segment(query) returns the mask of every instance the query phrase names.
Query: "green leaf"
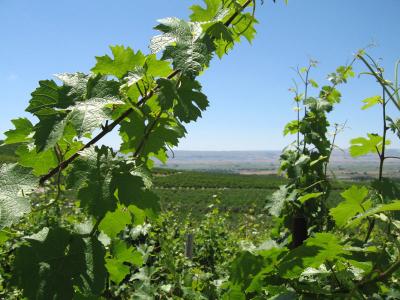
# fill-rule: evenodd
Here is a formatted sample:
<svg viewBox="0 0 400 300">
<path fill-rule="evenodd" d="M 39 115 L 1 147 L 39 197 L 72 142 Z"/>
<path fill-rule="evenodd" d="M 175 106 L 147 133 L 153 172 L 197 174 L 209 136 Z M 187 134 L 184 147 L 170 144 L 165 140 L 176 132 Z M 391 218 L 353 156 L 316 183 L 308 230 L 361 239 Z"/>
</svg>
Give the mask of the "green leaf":
<svg viewBox="0 0 400 300">
<path fill-rule="evenodd" d="M 125 75 L 123 79 L 125 83 L 120 87 L 122 88 L 128 88 L 136 84 L 145 77 L 146 73 L 144 68 L 142 67 L 137 67 L 132 71 L 128 71 L 127 75 L 126 76 Z"/>
<path fill-rule="evenodd" d="M 117 45 L 115 46 L 110 46 L 114 59 L 111 58 L 107 55 L 100 57 L 96 57 L 97 62 L 95 66 L 91 71 L 97 74 L 106 75 L 113 75 L 120 79 L 126 75 L 128 71 L 133 71 L 137 67 L 142 67 L 145 62 L 145 57 L 141 51 L 135 52 L 131 48 Z"/>
<path fill-rule="evenodd" d="M 122 142 L 120 149 L 121 153 L 128 153 L 132 152 L 133 154 L 140 142 L 140 138 L 145 134 L 146 127 L 145 122 L 145 118 L 142 112 L 138 110 L 133 110 L 131 114 L 121 122 L 120 130 L 119 131 L 119 135 L 121 136 Z"/>
<path fill-rule="evenodd" d="M 137 226 L 138 225 L 142 225 L 146 220 L 146 215 L 145 211 L 144 211 L 140 209 L 134 205 L 130 205 L 128 208 L 130 212 L 131 212 L 134 217 L 133 220 L 133 224 Z"/>
<path fill-rule="evenodd" d="M 240 286 L 236 285 L 231 285 L 229 289 L 226 293 L 223 294 L 222 299 L 223 300 L 246 300 L 246 296 L 245 293 L 242 292 Z"/>
<path fill-rule="evenodd" d="M 311 79 L 308 80 L 312 87 L 317 88 L 319 87 L 317 82 L 315 80 Z"/>
<path fill-rule="evenodd" d="M 306 194 L 302 196 L 301 195 L 298 199 L 299 202 L 303 204 L 307 201 L 311 199 L 314 199 L 319 197 L 324 194 L 323 192 L 320 192 L 316 193 L 312 193 Z"/>
<path fill-rule="evenodd" d="M 194 37 L 190 37 L 192 33 L 191 23 L 189 23 L 174 17 L 170 17 L 172 18 L 167 18 L 158 20 L 159 24 L 154 28 L 164 33 L 153 37 L 151 40 L 149 48 L 153 54 L 157 53 L 163 50 L 168 46 L 178 41 L 178 39 L 184 40 L 188 39 L 192 39 Z M 199 37 L 198 33 L 196 37 Z"/>
<path fill-rule="evenodd" d="M 146 57 L 145 67 L 144 65 L 147 74 L 155 78 L 160 77 L 167 77 L 173 71 L 170 65 L 170 62 L 161 60 L 158 60 L 155 54 L 151 54 Z"/>
<path fill-rule="evenodd" d="M 235 31 L 237 36 L 235 40 L 239 40 L 240 36 L 244 36 L 246 40 L 250 43 L 251 43 L 254 38 L 256 34 L 256 29 L 255 31 L 254 25 L 258 23 L 258 22 L 255 18 L 251 13 L 241 13 L 239 17 L 239 21 L 234 23 L 233 25 L 234 31 L 234 33 Z"/>
<path fill-rule="evenodd" d="M 77 72 L 79 73 L 66 73 L 56 74 L 55 77 L 62 81 L 64 86 L 67 87 L 67 91 L 66 95 L 70 97 L 76 101 L 80 101 L 86 98 L 87 85 L 90 78 L 90 76 L 83 73 Z"/>
<path fill-rule="evenodd" d="M 151 138 L 147 140 L 147 141 L 141 149 L 141 157 L 148 157 L 152 152 L 155 156 L 162 151 L 166 151 L 168 146 L 172 147 L 177 145 L 180 138 L 184 136 L 186 132 L 184 127 L 172 116 L 168 114 L 162 115 L 155 123 L 153 127 L 152 125 L 155 120 L 154 118 L 150 117 L 146 126 L 145 123 L 145 118 L 140 112 L 135 111 L 125 120 L 121 123 L 120 134 L 123 140 L 123 144 L 121 146 L 121 151 L 124 153 L 135 152 L 141 144 L 143 137 L 151 126 L 151 130 L 150 134 Z"/>
<path fill-rule="evenodd" d="M 219 40 L 214 40 L 214 44 L 216 49 L 215 52 L 220 59 L 226 54 L 233 48 L 234 44 L 221 39 Z"/>
<path fill-rule="evenodd" d="M 16 285 L 23 290 L 24 296 L 30 299 L 72 299 L 74 294 L 75 287 L 79 289 L 82 294 L 87 295 L 100 295 L 105 287 L 106 275 L 106 271 L 104 265 L 104 259 L 105 251 L 102 245 L 95 237 L 85 238 L 79 235 L 71 233 L 63 228 L 54 227 L 50 229 L 46 228 L 38 235 L 25 238 L 29 242 L 17 248 L 13 271 L 13 280 Z"/>
<path fill-rule="evenodd" d="M 6 139 L 4 140 L 4 144 L 10 144 L 19 143 L 30 142 L 32 139 L 33 126 L 31 122 L 26 118 L 20 118 L 10 121 L 14 124 L 15 128 L 14 130 L 10 130 L 5 132 Z"/>
<path fill-rule="evenodd" d="M 55 108 L 64 109 L 73 104 L 73 99 L 67 95 L 71 87 L 60 87 L 52 80 L 45 80 L 43 81 L 39 81 L 39 86 L 31 95 L 32 97 L 26 110 L 27 111 L 38 116 L 41 115 L 47 115 L 56 113 Z"/>
<path fill-rule="evenodd" d="M 15 151 L 19 158 L 18 163 L 22 166 L 34 169 L 33 170 L 33 174 L 37 176 L 43 175 L 47 173 L 51 169 L 58 165 L 58 160 L 56 155 L 54 149 L 50 149 L 38 153 L 33 145 L 22 145 Z"/>
<path fill-rule="evenodd" d="M 193 22 L 208 22 L 213 21 L 217 18 L 218 19 L 220 18 L 219 15 L 224 14 L 226 15 L 226 10 L 223 9 L 222 1 L 218 0 L 203 0 L 206 6 L 204 9 L 202 6 L 198 5 L 194 5 L 189 8 L 192 10 L 192 14 L 190 16 L 190 20 Z"/>
<path fill-rule="evenodd" d="M 344 255 L 350 254 L 350 252 L 344 248 L 339 237 L 331 233 L 316 233 L 315 236 L 307 239 L 302 246 L 300 246 L 289 252 L 289 254 L 283 258 L 278 268 L 282 277 L 288 279 L 297 279 L 299 276 L 306 268 L 311 267 L 318 268 L 319 266 L 327 261 L 334 261 L 341 258 Z"/>
<path fill-rule="evenodd" d="M 253 274 L 253 278 L 250 285 L 246 288 L 246 292 L 262 292 L 265 288 L 266 278 L 271 275 L 275 275 L 277 270 L 277 266 L 281 258 L 289 251 L 285 248 L 277 248 L 274 246 L 267 250 L 263 250 L 258 252 L 263 258 L 263 266 L 260 272 L 256 275 Z"/>
<path fill-rule="evenodd" d="M 178 95 L 179 95 L 178 102 L 174 108 L 175 115 L 179 118 L 180 121 L 188 123 L 192 121 L 196 121 L 201 116 L 201 112 L 205 110 L 208 106 L 209 102 L 206 95 L 201 92 L 201 87 L 200 83 L 195 80 L 192 80 L 186 77 L 182 82 L 177 91 Z"/>
<path fill-rule="evenodd" d="M 297 191 L 296 190 L 292 191 L 291 192 L 289 187 L 285 185 L 281 185 L 278 190 L 273 193 L 270 201 L 267 205 L 270 214 L 277 217 L 281 215 L 281 213 L 284 208 L 286 203 L 294 201 L 297 195 Z"/>
<path fill-rule="evenodd" d="M 71 110 L 67 118 L 67 122 L 71 122 L 78 136 L 81 137 L 92 133 L 96 129 L 100 127 L 105 120 L 111 119 L 112 115 L 112 106 L 117 105 L 121 105 L 124 103 L 117 99 L 112 99 L 92 98 L 85 101 L 78 102 L 73 106 L 69 108 Z"/>
<path fill-rule="evenodd" d="M 78 189 L 77 196 L 80 201 L 80 206 L 84 208 L 87 212 L 97 218 L 101 218 L 109 211 L 113 211 L 117 206 L 117 200 L 114 194 L 114 187 L 112 183 L 113 175 L 113 170 L 115 166 L 116 160 L 113 153 L 106 147 L 102 145 L 102 148 L 90 148 L 80 152 L 80 157 L 73 163 L 73 167 L 67 179 L 67 187 L 75 190 Z"/>
<path fill-rule="evenodd" d="M 340 102 L 341 100 L 341 93 L 336 89 L 331 86 L 323 86 L 321 89 L 319 97 L 325 100 L 332 105 Z"/>
<path fill-rule="evenodd" d="M 118 284 L 130 273 L 130 268 L 128 264 L 138 267 L 143 266 L 143 258 L 141 253 L 136 250 L 131 246 L 129 246 L 124 242 L 120 240 L 115 240 L 112 245 L 112 249 L 111 250 L 112 254 L 112 258 L 106 258 L 106 267 L 109 273 L 111 280 Z"/>
<path fill-rule="evenodd" d="M 160 202 L 159 198 L 156 194 L 149 190 L 143 190 L 139 195 L 137 199 L 133 202 L 134 206 L 135 206 L 145 212 L 147 217 L 148 217 L 154 220 L 157 216 L 161 209 L 160 206 Z"/>
<path fill-rule="evenodd" d="M 372 208 L 361 214 L 360 214 L 350 222 L 349 221 L 349 226 L 357 226 L 360 222 L 366 218 L 376 214 L 392 211 L 399 211 L 400 209 L 400 200 L 394 200 L 393 202 L 386 204 L 382 204 Z"/>
<path fill-rule="evenodd" d="M 167 110 L 173 107 L 174 103 L 174 100 L 178 98 L 179 97 L 174 82 L 168 79 L 162 78 L 161 78 L 157 80 L 158 87 L 159 86 L 160 87 L 158 95 L 158 100 L 162 109 Z"/>
<path fill-rule="evenodd" d="M 18 221 L 22 216 L 30 211 L 30 205 L 28 200 L 25 195 L 30 193 L 37 185 L 37 179 L 32 175 L 30 170 L 22 167 L 16 164 L 4 164 L 0 166 L 0 229 L 10 226 Z"/>
<path fill-rule="evenodd" d="M 231 265 L 230 276 L 230 281 L 235 285 L 240 286 L 245 291 L 252 281 L 254 276 L 258 274 L 262 269 L 264 265 L 264 260 L 262 256 L 256 255 L 246 251 L 239 254 L 237 258 L 233 261 Z"/>
<path fill-rule="evenodd" d="M 216 22 L 207 28 L 206 33 L 213 39 L 217 41 L 224 41 L 228 43 L 232 43 L 234 42 L 234 38 L 230 30 L 221 22 Z M 203 28 L 204 30 L 204 25 Z"/>
<path fill-rule="evenodd" d="M 64 135 L 66 128 L 68 124 L 68 120 L 66 118 L 66 114 L 54 114 L 50 115 L 40 116 L 40 122 L 35 125 L 35 131 L 34 138 L 36 146 L 38 151 L 46 151 L 46 150 L 54 147 L 57 143 L 57 142 L 61 140 Z"/>
<path fill-rule="evenodd" d="M 119 96 L 120 84 L 119 82 L 112 80 L 107 80 L 107 76 L 95 75 L 91 75 L 88 80 L 87 83 L 86 95 L 85 99 L 96 98 L 116 98 Z"/>
<path fill-rule="evenodd" d="M 132 211 L 130 207 L 133 205 L 144 212 L 147 216 L 154 219 L 160 210 L 160 204 L 158 196 L 149 190 L 146 189 L 144 180 L 146 180 L 145 176 L 139 172 L 130 172 L 126 170 L 122 170 L 124 171 L 114 174 L 113 180 L 113 184 L 116 189 L 116 196 L 120 203 L 124 204 L 125 206 L 129 206 L 129 210 Z"/>
<path fill-rule="evenodd" d="M 214 50 L 212 46 L 211 40 L 201 37 L 202 29 L 199 23 L 188 23 L 177 18 L 167 18 L 165 19 L 159 20 L 160 24 L 154 28 L 164 33 L 163 34 L 153 37 L 151 41 L 150 49 L 155 53 L 165 49 L 163 54 L 162 59 L 171 59 L 175 70 L 178 69 L 183 73 L 181 74 L 191 77 L 198 75 L 205 67 L 207 67 L 212 57 L 212 51 Z"/>
<path fill-rule="evenodd" d="M 330 209 L 330 215 L 334 218 L 335 222 L 338 227 L 344 227 L 348 222 L 351 218 L 369 208 L 370 203 L 362 204 L 365 202 L 368 195 L 368 188 L 364 187 L 353 186 L 342 193 L 341 192 L 341 196 L 346 200 L 338 204 L 335 208 Z"/>
<path fill-rule="evenodd" d="M 118 206 L 114 212 L 107 212 L 105 216 L 102 220 L 99 225 L 99 229 L 109 236 L 112 240 L 113 238 L 117 237 L 118 233 L 125 229 L 127 225 L 132 223 L 132 219 L 130 211 L 126 207 L 122 206 Z"/>
<path fill-rule="evenodd" d="M 377 151 L 381 152 L 382 151 L 383 139 L 382 137 L 376 134 L 367 134 L 368 138 L 359 137 L 351 140 L 350 153 L 353 157 L 365 155 L 369 153 L 377 153 Z M 386 145 L 390 144 L 390 140 L 386 140 Z"/>
<path fill-rule="evenodd" d="M 374 97 L 370 97 L 363 100 L 362 102 L 365 103 L 362 107 L 361 109 L 364 110 L 369 108 L 377 104 L 382 104 L 383 102 L 382 97 L 380 96 L 372 96 Z"/>
<path fill-rule="evenodd" d="M 293 120 L 286 124 L 284 128 L 283 135 L 286 136 L 288 134 L 296 134 L 299 130 L 299 122 L 297 120 Z"/>
<path fill-rule="evenodd" d="M 119 83 L 112 81 L 107 81 L 103 76 L 87 75 L 80 73 L 66 74 L 68 73 L 57 75 L 59 79 L 63 82 L 63 86 L 58 86 L 52 81 L 41 81 L 40 86 L 32 94 L 32 98 L 29 106 L 27 110 L 35 115 L 39 118 L 39 122 L 34 126 L 34 140 L 38 152 L 44 151 L 65 140 L 68 131 L 69 143 L 73 142 L 74 134 L 70 135 L 72 127 L 76 128 L 76 132 L 79 137 L 89 133 L 99 126 L 104 119 L 110 118 L 111 110 L 104 107 L 123 103 L 114 99 L 119 92 Z M 91 115 L 86 111 L 92 110 Z"/>
<path fill-rule="evenodd" d="M 349 66 L 339 66 L 336 70 L 336 71 L 343 81 L 343 82 L 347 82 L 347 79 L 352 78 L 355 76 L 355 72 L 353 70 L 351 65 Z"/>
<path fill-rule="evenodd" d="M 395 133 L 400 139 L 400 119 L 396 119 L 394 120 L 391 118 L 387 116 L 386 119 L 388 126 L 393 133 Z"/>
<path fill-rule="evenodd" d="M 400 185 L 398 181 L 395 179 L 383 178 L 380 180 L 376 180 L 371 183 L 371 186 L 377 191 L 381 194 L 385 203 L 392 201 L 394 199 L 400 199 Z"/>
<path fill-rule="evenodd" d="M 120 284 L 123 279 L 130 273 L 130 267 L 122 262 L 119 261 L 111 258 L 106 258 L 106 268 L 109 274 L 109 278 L 116 284 Z"/>
</svg>

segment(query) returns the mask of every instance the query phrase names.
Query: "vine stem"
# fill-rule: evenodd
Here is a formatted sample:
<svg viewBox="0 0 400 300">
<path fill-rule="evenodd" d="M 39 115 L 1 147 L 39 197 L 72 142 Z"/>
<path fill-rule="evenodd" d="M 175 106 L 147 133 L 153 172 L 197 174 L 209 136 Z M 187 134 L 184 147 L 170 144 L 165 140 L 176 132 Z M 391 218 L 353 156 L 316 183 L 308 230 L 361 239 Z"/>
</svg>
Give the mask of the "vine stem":
<svg viewBox="0 0 400 300">
<path fill-rule="evenodd" d="M 378 181 L 382 183 L 383 177 L 383 170 L 385 158 L 386 142 L 386 138 L 388 127 L 387 128 L 386 117 L 386 104 L 387 106 L 386 97 L 386 91 L 387 90 L 383 89 L 382 102 L 382 112 L 383 126 L 382 147 L 381 151 L 377 149 L 380 161 L 379 168 L 379 172 Z M 369 224 L 366 237 L 365 238 L 364 243 L 367 243 L 370 237 L 375 225 L 375 219 L 369 220 Z M 382 196 L 382 189 L 383 188 L 379 187 L 379 192 Z M 382 76 L 382 73 L 378 75 Z"/>
<path fill-rule="evenodd" d="M 375 71 L 365 58 L 361 55 L 357 55 L 358 60 L 359 59 L 365 64 L 372 74 L 377 80 L 385 91 L 389 97 L 395 105 L 398 110 L 400 110 L 400 105 L 393 97 L 393 96 L 390 92 L 387 87 L 387 85 L 384 81 Z"/>
<path fill-rule="evenodd" d="M 129 108 L 124 112 L 115 120 L 111 124 L 104 126 L 101 132 L 96 135 L 96 136 L 83 146 L 79 150 L 66 160 L 62 161 L 59 165 L 52 169 L 46 174 L 41 177 L 38 184 L 42 185 L 48 180 L 58 173 L 65 169 L 67 166 L 80 156 L 80 152 L 94 145 L 95 144 L 111 131 L 133 112 L 134 108 Z M 231 25 L 234 20 L 239 14 L 242 11 L 254 1 L 252 0 L 247 0 L 241 7 L 241 8 L 234 13 L 232 15 L 224 24 L 227 27 Z M 154 95 L 158 88 L 158 85 L 154 89 L 149 92 L 144 96 L 136 103 L 136 107 L 139 108 L 149 99 Z M 175 70 L 166 77 L 167 79 L 171 79 L 181 72 L 179 69 Z"/>
</svg>

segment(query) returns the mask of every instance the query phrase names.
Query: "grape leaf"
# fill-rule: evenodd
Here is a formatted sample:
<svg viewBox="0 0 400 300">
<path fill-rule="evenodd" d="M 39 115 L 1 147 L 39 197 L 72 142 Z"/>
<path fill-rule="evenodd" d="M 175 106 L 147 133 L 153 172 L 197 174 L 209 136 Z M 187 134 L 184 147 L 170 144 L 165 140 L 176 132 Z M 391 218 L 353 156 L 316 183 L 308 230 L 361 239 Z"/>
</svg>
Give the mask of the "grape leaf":
<svg viewBox="0 0 400 300">
<path fill-rule="evenodd" d="M 66 118 L 66 113 L 61 113 L 57 114 L 45 115 L 40 116 L 40 121 L 35 126 L 35 132 L 34 136 L 35 144 L 39 152 L 44 151 L 55 146 L 59 140 L 61 140 L 66 130 L 68 124 L 68 120 Z"/>
<path fill-rule="evenodd" d="M 175 69 L 179 69 L 182 73 L 184 75 L 191 77 L 195 76 L 202 71 L 204 67 L 208 65 L 212 57 L 213 46 L 211 48 L 211 41 L 201 37 L 202 29 L 199 23 L 186 22 L 177 18 L 168 18 L 159 20 L 159 24 L 155 28 L 163 33 L 152 38 L 150 46 L 152 53 L 156 53 L 164 49 L 162 59 L 171 59 Z"/>
<path fill-rule="evenodd" d="M 365 155 L 369 153 L 377 153 L 377 151 L 381 152 L 382 151 L 383 139 L 382 137 L 376 134 L 371 134 L 367 133 L 368 139 L 363 137 L 356 138 L 351 140 L 350 153 L 353 157 Z M 386 140 L 386 145 L 390 144 L 390 140 Z"/>
<path fill-rule="evenodd" d="M 213 48 L 207 43 L 202 40 L 194 40 L 182 42 L 177 42 L 175 46 L 167 46 L 163 54 L 163 59 L 172 59 L 173 65 L 175 69 L 181 70 L 182 74 L 192 78 L 196 76 L 206 67 L 208 67 L 210 61 L 212 57 Z"/>
<path fill-rule="evenodd" d="M 73 99 L 67 95 L 70 88 L 64 86 L 60 87 L 52 80 L 46 80 L 44 81 L 39 81 L 39 86 L 31 95 L 32 97 L 26 110 L 27 111 L 38 116 L 43 115 L 56 114 L 55 108 L 64 109 L 73 104 Z"/>
<path fill-rule="evenodd" d="M 157 80 L 157 83 L 159 87 L 158 98 L 160 105 L 163 110 L 168 110 L 168 109 L 173 107 L 175 98 L 176 100 L 180 96 L 178 96 L 176 88 L 174 82 L 168 79 L 162 78 L 161 78 Z"/>
<path fill-rule="evenodd" d="M 99 295 L 105 287 L 106 275 L 106 271 L 104 265 L 104 257 L 105 251 L 102 245 L 95 237 L 85 238 L 79 235 L 71 233 L 65 229 L 57 227 L 49 229 L 45 228 L 42 232 L 34 236 L 26 237 L 28 243 L 21 246 L 17 249 L 14 265 L 13 280 L 23 291 L 24 295 L 29 299 L 73 299 L 75 285 L 84 294 L 89 294 Z"/>
<path fill-rule="evenodd" d="M 113 258 L 106 258 L 106 267 L 110 275 L 111 280 L 118 284 L 128 275 L 130 271 L 130 267 L 126 263 L 139 267 L 143 264 L 143 258 L 141 253 L 136 250 L 131 246 L 128 247 L 126 243 L 120 240 L 115 240 L 112 245 L 111 251 Z"/>
<path fill-rule="evenodd" d="M 233 23 L 233 27 L 235 34 L 235 41 L 239 41 L 241 36 L 244 36 L 246 40 L 250 43 L 251 43 L 254 38 L 256 34 L 256 29 L 255 31 L 254 25 L 258 23 L 258 22 L 255 18 L 251 13 L 241 13 L 239 17 L 238 18 L 238 22 Z"/>
<path fill-rule="evenodd" d="M 155 54 L 151 54 L 146 57 L 146 61 L 144 67 L 146 71 L 147 74 L 155 78 L 158 77 L 167 77 L 172 71 L 172 69 L 169 62 L 168 61 L 158 60 Z"/>
<path fill-rule="evenodd" d="M 296 190 L 292 191 L 289 191 L 290 187 L 289 187 L 285 185 L 281 185 L 278 190 L 273 193 L 271 197 L 270 201 L 267 205 L 266 208 L 268 208 L 270 214 L 274 216 L 280 216 L 281 213 L 284 208 L 286 203 L 294 201 L 297 195 L 297 191 Z"/>
<path fill-rule="evenodd" d="M 371 203 L 364 203 L 368 195 L 368 188 L 364 187 L 353 186 L 342 193 L 341 192 L 341 196 L 346 200 L 338 204 L 335 208 L 330 209 L 330 214 L 333 218 L 337 226 L 341 227 L 345 226 L 350 219 L 359 213 L 363 212 L 364 210 L 368 209 Z"/>
<path fill-rule="evenodd" d="M 379 103 L 382 103 L 383 101 L 381 96 L 372 96 L 374 97 L 370 97 L 363 100 L 362 102 L 365 103 L 362 107 L 361 109 L 364 110 L 369 108 Z"/>
<path fill-rule="evenodd" d="M 150 137 L 143 146 L 141 153 L 142 157 L 147 157 L 150 153 L 157 154 L 162 150 L 166 150 L 166 146 L 176 146 L 180 138 L 184 136 L 186 132 L 183 126 L 171 116 L 165 114 L 156 121 L 149 135 Z M 143 114 L 138 111 L 133 111 L 128 118 L 121 123 L 120 132 L 123 142 L 121 146 L 121 151 L 124 153 L 135 152 L 141 144 L 141 142 L 146 133 L 147 128 L 152 125 L 155 119 L 149 116 L 149 124 L 145 125 L 146 120 Z"/>
<path fill-rule="evenodd" d="M 19 118 L 11 121 L 14 125 L 16 129 L 6 131 L 5 133 L 6 139 L 4 140 L 4 144 L 7 144 L 22 143 L 31 141 L 32 137 L 33 127 L 32 123 L 26 118 Z"/>
<path fill-rule="evenodd" d="M 102 218 L 108 211 L 112 211 L 116 208 L 117 200 L 114 195 L 114 191 L 112 183 L 112 174 L 116 161 L 111 151 L 103 145 L 102 148 L 90 148 L 80 152 L 80 158 L 75 161 L 72 169 L 67 180 L 68 184 L 67 187 L 70 188 L 78 189 L 77 197 L 80 201 L 80 206 L 86 209 L 88 213 L 98 218 Z"/>
<path fill-rule="evenodd" d="M 296 134 L 299 130 L 299 122 L 297 120 L 293 120 L 286 124 L 284 128 L 283 135 L 286 136 L 288 134 Z"/>
<path fill-rule="evenodd" d="M 309 82 L 312 86 L 312 87 L 317 88 L 319 87 L 317 82 L 315 80 L 311 79 L 308 80 Z"/>
<path fill-rule="evenodd" d="M 135 52 L 131 48 L 117 45 L 115 46 L 110 46 L 114 59 L 111 58 L 107 55 L 100 57 L 96 57 L 97 62 L 95 66 L 91 71 L 96 74 L 109 75 L 113 75 L 120 79 L 126 75 L 128 71 L 132 71 L 137 67 L 142 67 L 145 61 L 145 57 L 141 51 Z"/>
<path fill-rule="evenodd" d="M 311 199 L 314 199 L 319 197 L 325 193 L 319 192 L 317 193 L 312 193 L 306 194 L 302 196 L 301 195 L 298 199 L 299 202 L 303 204 L 307 201 Z"/>
<path fill-rule="evenodd" d="M 78 136 L 79 137 L 85 136 L 86 134 L 90 134 L 96 129 L 100 127 L 103 122 L 112 117 L 112 106 L 117 105 L 121 105 L 124 103 L 117 99 L 112 99 L 92 98 L 85 101 L 78 102 L 73 106 L 69 108 L 70 112 L 68 116 L 66 121 L 71 123 L 75 129 Z"/>
<path fill-rule="evenodd" d="M 130 273 L 130 267 L 122 262 L 112 258 L 106 258 L 106 268 L 109 274 L 109 278 L 116 284 L 120 284 L 123 279 Z"/>
<path fill-rule="evenodd" d="M 230 275 L 230 281 L 234 284 L 242 287 L 244 291 L 251 283 L 254 276 L 261 271 L 264 266 L 264 261 L 263 257 L 254 254 L 247 251 L 238 254 L 240 255 L 235 259 L 231 265 Z"/>
<path fill-rule="evenodd" d="M 333 261 L 340 258 L 344 255 L 350 254 L 350 252 L 344 248 L 338 236 L 331 233 L 316 233 L 314 237 L 309 238 L 300 246 L 289 252 L 289 254 L 283 258 L 278 268 L 282 277 L 289 279 L 296 279 L 306 268 L 311 267 L 319 268 L 318 267 L 327 261 Z"/>
<path fill-rule="evenodd" d="M 179 87 L 177 91 L 178 95 L 178 101 L 174 109 L 175 114 L 179 119 L 180 121 L 188 123 L 192 121 L 196 121 L 198 117 L 201 117 L 201 112 L 205 110 L 209 104 L 206 94 L 205 96 L 201 91 L 201 84 L 197 81 L 186 78 Z"/>
<path fill-rule="evenodd" d="M 30 211 L 30 205 L 28 200 L 25 195 L 32 191 L 37 186 L 37 179 L 32 175 L 30 170 L 22 167 L 16 164 L 4 164 L 0 166 L 0 229 L 10 226 L 18 221 L 22 216 Z"/>
<path fill-rule="evenodd" d="M 40 86 L 32 95 L 33 97 L 27 110 L 38 116 L 39 121 L 34 128 L 35 132 L 34 136 L 35 144 L 39 152 L 44 151 L 55 146 L 64 137 L 70 123 L 75 128 L 78 137 L 84 136 L 100 126 L 104 120 L 111 118 L 111 110 L 107 106 L 123 104 L 123 102 L 111 97 L 118 94 L 119 84 L 113 81 L 108 81 L 102 76 L 92 76 L 81 73 L 77 73 L 71 74 L 66 73 L 57 75 L 59 79 L 63 82 L 63 86 L 59 87 L 52 81 Z M 46 101 L 49 99 L 53 100 L 48 103 Z M 105 96 L 101 99 L 97 96 Z M 71 142 L 74 136 L 70 136 Z M 45 101 L 43 104 L 39 101 Z"/>
<path fill-rule="evenodd" d="M 66 73 L 56 74 L 55 77 L 61 81 L 62 81 L 64 86 L 68 87 L 66 95 L 70 97 L 76 101 L 80 101 L 86 98 L 87 85 L 89 80 L 90 76 L 83 73 L 77 72 L 79 73 Z"/>
<path fill-rule="evenodd" d="M 355 218 L 349 222 L 349 226 L 353 227 L 358 225 L 362 220 L 373 215 L 390 211 L 400 211 L 400 200 L 394 200 L 393 202 L 385 204 L 381 204 L 372 208 L 361 214 L 360 214 Z"/>
<path fill-rule="evenodd" d="M 209 22 L 215 20 L 223 11 L 223 6 L 221 1 L 219 0 L 203 0 L 206 6 L 204 9 L 202 6 L 198 5 L 194 5 L 189 8 L 192 10 L 192 14 L 190 16 L 190 20 L 193 22 Z M 225 9 L 225 11 L 230 11 L 226 9 Z"/>
<path fill-rule="evenodd" d="M 132 220 L 130 211 L 125 207 L 123 206 L 118 206 L 116 210 L 113 212 L 107 212 L 105 216 L 102 220 L 99 225 L 99 229 L 109 236 L 111 238 L 115 238 L 119 232 L 120 232 L 129 224 L 131 224 Z"/>
<path fill-rule="evenodd" d="M 152 37 L 149 48 L 153 54 L 157 53 L 165 49 L 167 46 L 177 42 L 178 39 L 187 39 L 190 34 L 191 36 L 191 28 L 190 24 L 184 21 L 174 17 L 169 17 L 171 18 L 166 18 L 158 20 L 159 24 L 154 28 L 164 33 L 162 34 Z"/>
<path fill-rule="evenodd" d="M 33 145 L 22 145 L 16 150 L 16 154 L 19 156 L 18 163 L 22 166 L 32 168 L 35 175 L 38 176 L 45 174 L 51 169 L 58 165 L 58 160 L 56 155 L 53 149 L 49 149 L 38 153 Z"/>
<path fill-rule="evenodd" d="M 224 41 L 228 43 L 232 43 L 234 42 L 234 38 L 232 33 L 229 29 L 229 28 L 225 26 L 222 22 L 216 22 L 211 25 L 203 26 L 202 25 L 203 28 L 210 37 L 215 41 Z"/>
</svg>

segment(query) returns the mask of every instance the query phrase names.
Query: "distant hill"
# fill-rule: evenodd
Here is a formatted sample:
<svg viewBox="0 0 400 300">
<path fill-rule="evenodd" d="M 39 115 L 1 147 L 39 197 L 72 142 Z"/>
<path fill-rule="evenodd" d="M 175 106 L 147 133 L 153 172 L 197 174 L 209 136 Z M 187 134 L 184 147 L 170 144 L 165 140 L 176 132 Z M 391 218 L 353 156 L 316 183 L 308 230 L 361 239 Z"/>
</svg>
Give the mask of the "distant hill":
<svg viewBox="0 0 400 300">
<path fill-rule="evenodd" d="M 276 174 L 279 166 L 279 158 L 282 151 L 175 151 L 168 154 L 170 158 L 166 165 L 157 162 L 157 167 L 186 170 L 213 171 L 246 174 Z M 378 171 L 378 157 L 372 154 L 356 158 L 352 158 L 347 151 L 341 151 L 337 150 L 332 153 L 330 168 L 331 173 L 340 178 L 371 178 L 375 177 Z M 400 177 L 400 160 L 396 159 L 387 159 L 385 167 L 386 175 L 393 177 Z M 400 156 L 400 150 L 395 149 L 387 151 L 389 156 Z"/>
</svg>

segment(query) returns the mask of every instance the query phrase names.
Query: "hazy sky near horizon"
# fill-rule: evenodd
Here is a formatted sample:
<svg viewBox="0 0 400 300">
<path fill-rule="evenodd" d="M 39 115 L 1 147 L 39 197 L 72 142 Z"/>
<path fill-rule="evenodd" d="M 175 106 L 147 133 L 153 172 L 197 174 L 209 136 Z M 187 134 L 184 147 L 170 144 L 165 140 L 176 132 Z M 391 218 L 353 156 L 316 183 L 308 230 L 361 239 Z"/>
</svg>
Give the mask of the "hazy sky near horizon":
<svg viewBox="0 0 400 300">
<path fill-rule="evenodd" d="M 210 68 L 199 79 L 210 101 L 210 106 L 199 121 L 187 126 L 188 133 L 177 148 L 183 150 L 279 150 L 292 141 L 293 137 L 283 137 L 282 132 L 285 123 L 295 118 L 292 96 L 288 90 L 296 76 L 291 67 L 307 65 L 309 58 L 317 59 L 320 63 L 310 76 L 322 85 L 326 83 L 326 75 L 337 67 L 350 61 L 357 50 L 371 43 L 378 45 L 368 51 L 376 58 L 382 58 L 381 64 L 385 67 L 387 77 L 392 80 L 395 61 L 400 58 L 400 0 L 289 0 L 289 5 L 284 5 L 282 0 L 275 4 L 270 0 L 265 0 L 263 6 L 257 5 L 257 16 L 260 23 L 257 27 L 258 33 L 252 45 L 243 42 L 221 61 L 215 57 Z M 143 1 L 127 0 L 38 0 L 0 0 L 0 33 L 2 44 L 0 51 L 0 85 L 1 97 L 0 140 L 4 131 L 12 127 L 10 119 L 29 115 L 23 112 L 30 98 L 30 94 L 37 86 L 39 80 L 52 78 L 52 74 L 67 72 L 88 72 L 95 64 L 95 57 L 110 53 L 109 45 L 122 44 L 147 53 L 150 38 L 157 33 L 152 28 L 160 18 L 174 16 L 185 18 L 190 14 L 189 6 L 200 1 L 164 0 Z M 347 123 L 347 128 L 337 139 L 338 145 L 346 148 L 351 138 L 363 136 L 368 132 L 381 132 L 381 113 L 377 107 L 361 112 L 362 100 L 367 97 L 381 94 L 381 88 L 370 78 L 361 75 L 340 88 L 343 96 L 342 101 L 329 116 L 332 123 Z M 104 140 L 112 146 L 118 146 L 118 135 L 111 135 Z M 354 66 L 357 72 L 366 71 L 359 63 Z M 400 112 L 390 109 L 390 114 L 397 118 Z M 400 145 L 393 137 L 393 148 Z"/>
</svg>

